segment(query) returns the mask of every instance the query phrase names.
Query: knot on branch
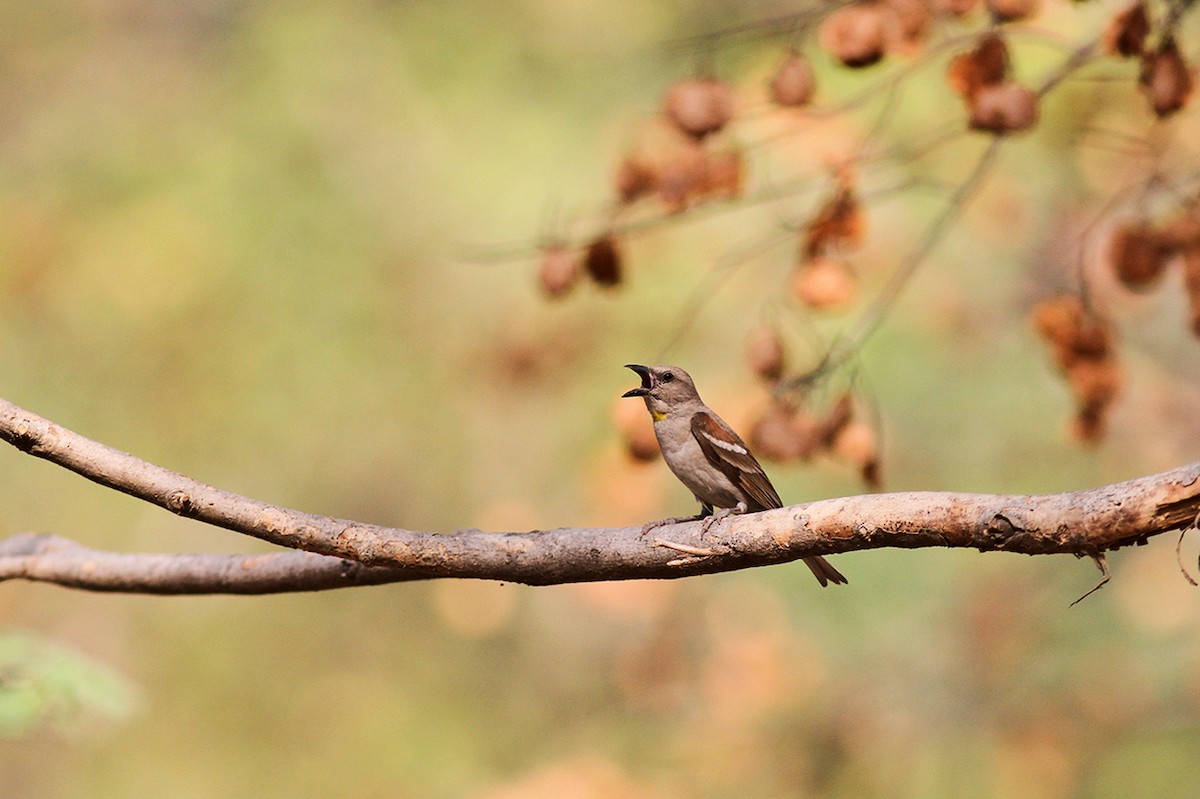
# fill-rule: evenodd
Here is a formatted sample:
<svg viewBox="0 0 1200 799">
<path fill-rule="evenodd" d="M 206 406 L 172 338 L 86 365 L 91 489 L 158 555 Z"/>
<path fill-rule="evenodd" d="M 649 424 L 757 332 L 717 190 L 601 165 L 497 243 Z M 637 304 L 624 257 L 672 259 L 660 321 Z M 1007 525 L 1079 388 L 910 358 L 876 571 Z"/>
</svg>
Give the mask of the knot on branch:
<svg viewBox="0 0 1200 799">
<path fill-rule="evenodd" d="M 978 548 L 982 551 L 989 549 L 1002 549 L 1019 533 L 1025 529 L 1018 525 L 1005 514 L 1001 512 L 993 515 L 988 521 L 983 530 L 985 543 Z"/>
<path fill-rule="evenodd" d="M 32 431 L 27 422 L 22 421 L 6 431 L 5 438 L 15 447 L 19 450 L 26 453 L 31 452 L 39 441 L 38 435 Z"/>
<path fill-rule="evenodd" d="M 193 508 L 193 501 L 190 493 L 181 489 L 177 489 L 170 492 L 166 498 L 166 506 L 168 510 L 180 515 L 189 515 Z"/>
</svg>

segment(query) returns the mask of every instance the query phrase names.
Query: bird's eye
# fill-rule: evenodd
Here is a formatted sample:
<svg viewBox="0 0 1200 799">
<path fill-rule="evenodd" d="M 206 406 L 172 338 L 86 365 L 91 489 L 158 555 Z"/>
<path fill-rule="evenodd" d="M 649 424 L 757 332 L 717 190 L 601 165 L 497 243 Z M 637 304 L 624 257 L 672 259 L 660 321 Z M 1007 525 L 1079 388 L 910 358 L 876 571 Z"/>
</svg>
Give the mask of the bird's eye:
<svg viewBox="0 0 1200 799">
<path fill-rule="evenodd" d="M 666 372 L 661 375 L 660 380 L 662 382 L 667 383 L 671 382 L 675 379 L 675 375 L 671 372 Z"/>
</svg>

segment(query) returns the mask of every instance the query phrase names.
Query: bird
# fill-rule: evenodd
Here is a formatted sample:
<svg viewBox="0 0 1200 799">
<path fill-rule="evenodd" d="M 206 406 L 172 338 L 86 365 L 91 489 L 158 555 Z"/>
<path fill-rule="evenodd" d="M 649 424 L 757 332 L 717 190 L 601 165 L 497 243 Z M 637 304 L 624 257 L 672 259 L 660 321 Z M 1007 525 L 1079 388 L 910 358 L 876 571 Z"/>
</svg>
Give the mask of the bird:
<svg viewBox="0 0 1200 799">
<path fill-rule="evenodd" d="M 783 503 L 766 473 L 741 437 L 702 401 L 690 375 L 678 366 L 648 366 L 627 364 L 641 379 L 641 385 L 624 393 L 623 398 L 641 397 L 652 417 L 654 430 L 665 462 L 677 478 L 690 490 L 701 505 L 701 514 L 692 517 L 666 519 L 646 526 L 644 532 L 664 524 L 705 519 L 705 533 L 714 522 L 733 514 L 756 512 L 783 507 Z M 848 583 L 847 579 L 822 556 L 810 556 L 803 559 L 822 586 Z"/>
</svg>

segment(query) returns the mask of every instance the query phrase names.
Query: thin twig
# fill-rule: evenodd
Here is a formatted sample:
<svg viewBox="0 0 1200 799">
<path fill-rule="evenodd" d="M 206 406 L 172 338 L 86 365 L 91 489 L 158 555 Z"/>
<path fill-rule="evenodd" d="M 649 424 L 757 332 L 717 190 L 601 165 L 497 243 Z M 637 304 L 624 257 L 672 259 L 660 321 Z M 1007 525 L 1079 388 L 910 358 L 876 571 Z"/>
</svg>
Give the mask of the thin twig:
<svg viewBox="0 0 1200 799">
<path fill-rule="evenodd" d="M 1111 574 L 1107 560 L 1104 554 L 1090 556 L 1101 571 L 1102 578 L 1094 587 L 1072 602 L 1068 607 L 1073 607 L 1091 595 L 1105 586 L 1111 580 Z"/>
</svg>

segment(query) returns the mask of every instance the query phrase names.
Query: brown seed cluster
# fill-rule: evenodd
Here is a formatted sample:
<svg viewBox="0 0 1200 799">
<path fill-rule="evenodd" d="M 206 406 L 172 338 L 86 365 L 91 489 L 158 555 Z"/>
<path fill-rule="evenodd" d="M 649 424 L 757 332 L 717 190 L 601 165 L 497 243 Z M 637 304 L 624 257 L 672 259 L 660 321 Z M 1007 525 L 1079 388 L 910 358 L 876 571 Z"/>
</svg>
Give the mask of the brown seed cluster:
<svg viewBox="0 0 1200 799">
<path fill-rule="evenodd" d="M 740 151 L 726 147 L 719 147 L 688 141 L 651 152 L 628 156 L 619 167 L 615 182 L 620 201 L 627 205 L 646 196 L 656 196 L 668 213 L 679 213 L 694 205 L 716 199 L 732 200 L 742 196 L 744 179 L 744 160 Z"/>
<path fill-rule="evenodd" d="M 953 90 L 962 97 L 968 107 L 970 129 L 996 134 L 1008 134 L 1028 130 L 1036 124 L 1039 114 L 1039 102 L 1036 93 L 1010 79 L 1011 63 L 1007 43 L 1001 31 L 984 34 L 972 49 L 958 55 L 950 62 L 947 78 Z"/>
<path fill-rule="evenodd" d="M 852 68 L 863 68 L 877 63 L 890 53 L 911 53 L 919 50 L 932 25 L 933 15 L 925 0 L 864 0 L 837 9 L 824 18 L 818 33 L 818 42 L 823 49 L 844 66 Z"/>
<path fill-rule="evenodd" d="M 582 277 L 586 275 L 597 285 L 608 289 L 620 284 L 623 277 L 623 258 L 619 241 L 614 234 L 606 233 L 593 238 L 581 251 L 576 251 L 561 243 L 550 243 L 542 248 L 538 272 L 538 281 L 545 295 L 552 299 L 564 297 L 572 291 Z"/>
<path fill-rule="evenodd" d="M 1119 393 L 1122 383 L 1122 373 L 1115 351 L 1113 334 L 1109 326 L 1090 311 L 1076 295 L 1061 295 L 1041 302 L 1033 309 L 1033 320 L 1038 331 L 1050 347 L 1058 367 L 1066 376 L 1076 402 L 1075 435 L 1084 442 L 1095 442 L 1103 436 L 1107 411 Z"/>
<path fill-rule="evenodd" d="M 1146 45 L 1154 29 L 1154 21 L 1145 0 L 1139 0 L 1114 16 L 1105 30 L 1103 39 L 1107 53 L 1123 58 L 1139 58 L 1141 62 L 1138 79 L 1138 85 L 1155 115 L 1161 118 L 1174 114 L 1189 103 L 1194 92 L 1194 76 L 1180 50 L 1172 23 L 1163 24 L 1156 47 L 1152 49 Z"/>
<path fill-rule="evenodd" d="M 878 438 L 875 428 L 859 418 L 858 403 L 853 394 L 846 391 L 821 415 L 783 398 L 776 398 L 750 427 L 749 436 L 750 447 L 763 458 L 782 463 L 810 460 L 825 453 L 854 468 L 866 485 L 877 490 L 882 487 Z"/>
<path fill-rule="evenodd" d="M 1194 78 L 1178 47 L 1174 35 L 1166 34 L 1156 49 L 1143 54 L 1138 85 L 1149 102 L 1154 113 L 1160 118 L 1172 115 L 1187 105 L 1194 93 Z"/>
<path fill-rule="evenodd" d="M 1192 205 L 1181 210 L 1161 224 L 1140 220 L 1125 223 L 1115 228 L 1108 242 L 1108 263 L 1124 286 L 1134 291 L 1147 291 L 1159 283 L 1162 276 L 1173 263 L 1181 262 L 1184 276 L 1184 287 L 1189 299 L 1191 317 L 1189 321 L 1192 333 L 1200 338 L 1200 205 Z"/>
<path fill-rule="evenodd" d="M 851 170 L 843 169 L 838 176 L 838 186 L 834 193 L 819 209 L 806 226 L 801 238 L 799 258 L 791 279 L 792 294 L 808 308 L 828 310 L 844 308 L 853 303 L 858 295 L 857 278 L 852 268 L 843 258 L 842 254 L 860 247 L 865 236 L 866 222 Z"/>
</svg>

